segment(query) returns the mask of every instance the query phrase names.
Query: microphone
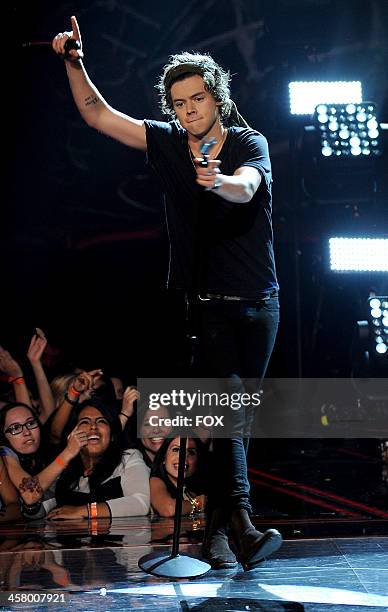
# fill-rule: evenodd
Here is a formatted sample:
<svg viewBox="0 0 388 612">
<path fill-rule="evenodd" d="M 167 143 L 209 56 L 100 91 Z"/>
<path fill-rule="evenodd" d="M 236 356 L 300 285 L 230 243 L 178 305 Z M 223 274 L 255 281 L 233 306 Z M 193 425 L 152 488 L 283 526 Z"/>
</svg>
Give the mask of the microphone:
<svg viewBox="0 0 388 612">
<path fill-rule="evenodd" d="M 71 50 L 80 50 L 81 48 L 79 41 L 72 38 L 68 38 L 64 46 L 65 52 L 64 58 L 68 58 Z M 51 41 L 28 41 L 24 42 L 20 45 L 24 48 L 37 47 L 47 47 L 47 46 L 51 47 Z"/>
<path fill-rule="evenodd" d="M 202 167 L 208 167 L 208 162 L 209 152 L 210 148 L 216 144 L 217 140 L 214 138 L 210 138 L 209 140 L 202 142 L 199 149 L 203 157 L 203 158 L 199 164 Z"/>
</svg>

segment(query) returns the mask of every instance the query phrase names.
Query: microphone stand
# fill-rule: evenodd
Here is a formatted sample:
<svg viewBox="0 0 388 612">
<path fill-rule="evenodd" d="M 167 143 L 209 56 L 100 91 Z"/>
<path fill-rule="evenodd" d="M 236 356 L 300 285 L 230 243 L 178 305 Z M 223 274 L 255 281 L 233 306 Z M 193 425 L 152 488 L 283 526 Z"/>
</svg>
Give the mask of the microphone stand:
<svg viewBox="0 0 388 612">
<path fill-rule="evenodd" d="M 179 543 L 181 527 L 184 475 L 186 459 L 186 449 L 187 441 L 186 437 L 180 437 L 179 459 L 176 503 L 174 521 L 173 544 L 170 553 L 156 551 L 141 557 L 138 563 L 139 568 L 145 572 L 156 576 L 176 579 L 181 578 L 194 578 L 202 575 L 208 572 L 211 566 L 207 563 L 191 556 L 179 554 Z"/>
<path fill-rule="evenodd" d="M 179 555 L 179 543 L 181 528 L 184 477 L 186 458 L 186 451 L 187 441 L 186 437 L 180 437 L 179 462 L 177 484 L 177 492 L 174 523 L 173 543 L 171 553 L 157 552 L 153 552 L 140 558 L 137 565 L 145 572 L 159 577 L 174 578 L 193 578 L 201 576 L 208 572 L 211 568 L 210 564 L 188 555 Z M 208 164 L 208 151 L 216 143 L 216 139 L 212 139 L 207 142 L 203 142 L 200 148 L 203 158 L 199 165 L 206 168 Z M 193 365 L 193 354 L 190 361 L 191 368 Z M 192 354 L 194 351 L 193 342 L 192 344 Z"/>
</svg>

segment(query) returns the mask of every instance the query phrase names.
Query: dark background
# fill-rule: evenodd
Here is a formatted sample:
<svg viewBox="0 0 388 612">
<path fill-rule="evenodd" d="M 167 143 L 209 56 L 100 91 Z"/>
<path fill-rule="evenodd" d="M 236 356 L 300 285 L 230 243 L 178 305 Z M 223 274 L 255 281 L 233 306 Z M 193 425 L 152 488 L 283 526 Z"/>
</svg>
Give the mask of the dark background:
<svg viewBox="0 0 388 612">
<path fill-rule="evenodd" d="M 327 237 L 341 232 L 387 236 L 387 165 L 385 156 L 372 168 L 359 165 L 331 170 L 315 164 L 314 152 L 302 146 L 303 120 L 290 116 L 287 85 L 290 80 L 361 79 L 364 99 L 376 101 L 380 121 L 388 121 L 387 76 L 388 3 L 383 0 L 268 0 L 194 1 L 97 1 L 12 3 L 6 10 L 3 55 L 3 166 L 6 172 L 3 186 L 1 344 L 19 356 L 24 353 L 34 325 L 44 328 L 52 343 L 64 349 L 79 367 L 107 367 L 129 380 L 141 375 L 164 375 L 169 351 L 169 310 L 164 290 L 167 267 L 167 244 L 160 189 L 146 167 L 145 156 L 90 130 L 80 119 L 71 98 L 62 61 L 47 47 L 23 47 L 22 42 L 47 40 L 70 27 L 69 15 L 77 15 L 83 37 L 86 67 L 95 84 L 114 107 L 133 116 L 160 118 L 154 83 L 169 54 L 183 50 L 209 51 L 233 75 L 232 93 L 242 115 L 269 139 L 274 175 L 274 225 L 282 314 L 281 326 L 269 373 L 273 376 L 349 376 L 352 370 L 353 338 L 356 321 L 366 317 L 366 300 L 371 290 L 388 293 L 386 275 L 356 274 L 338 275 L 328 271 Z"/>
</svg>

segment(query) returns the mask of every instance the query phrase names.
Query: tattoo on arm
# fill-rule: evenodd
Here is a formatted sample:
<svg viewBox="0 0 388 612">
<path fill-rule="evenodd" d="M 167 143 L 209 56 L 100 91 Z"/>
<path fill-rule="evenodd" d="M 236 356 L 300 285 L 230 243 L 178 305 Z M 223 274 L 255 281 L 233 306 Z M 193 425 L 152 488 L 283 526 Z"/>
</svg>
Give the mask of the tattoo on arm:
<svg viewBox="0 0 388 612">
<path fill-rule="evenodd" d="M 97 96 L 95 95 L 91 95 L 85 98 L 85 106 L 95 105 L 99 103 L 99 100 Z"/>
<path fill-rule="evenodd" d="M 21 493 L 29 492 L 30 493 L 36 493 L 40 495 L 43 493 L 42 489 L 40 485 L 39 480 L 37 477 L 24 477 L 19 485 L 19 489 Z"/>
</svg>

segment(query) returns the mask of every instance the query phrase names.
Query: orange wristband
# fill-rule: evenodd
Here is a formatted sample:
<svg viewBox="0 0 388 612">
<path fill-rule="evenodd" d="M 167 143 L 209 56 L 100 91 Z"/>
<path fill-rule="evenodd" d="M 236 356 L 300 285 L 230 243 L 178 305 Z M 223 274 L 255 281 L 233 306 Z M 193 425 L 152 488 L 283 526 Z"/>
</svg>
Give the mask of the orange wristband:
<svg viewBox="0 0 388 612">
<path fill-rule="evenodd" d="M 90 520 L 97 519 L 97 504 L 96 502 L 92 502 L 91 504 L 90 502 Z"/>
<path fill-rule="evenodd" d="M 58 464 L 59 466 L 63 468 L 67 467 L 68 464 L 64 461 L 60 455 L 58 455 L 54 460 L 54 462 Z"/>
<path fill-rule="evenodd" d="M 23 376 L 19 376 L 21 377 L 10 378 L 9 381 L 11 383 L 21 385 L 25 384 L 25 380 Z"/>
<path fill-rule="evenodd" d="M 98 534 L 98 523 L 97 519 L 93 519 L 90 523 L 90 527 L 91 535 L 93 536 L 97 536 Z"/>
<path fill-rule="evenodd" d="M 69 393 L 70 393 L 76 397 L 78 397 L 81 395 L 81 391 L 80 393 L 77 389 L 74 388 L 76 387 L 72 386 L 69 389 Z"/>
</svg>

